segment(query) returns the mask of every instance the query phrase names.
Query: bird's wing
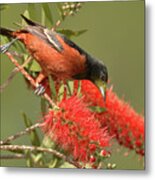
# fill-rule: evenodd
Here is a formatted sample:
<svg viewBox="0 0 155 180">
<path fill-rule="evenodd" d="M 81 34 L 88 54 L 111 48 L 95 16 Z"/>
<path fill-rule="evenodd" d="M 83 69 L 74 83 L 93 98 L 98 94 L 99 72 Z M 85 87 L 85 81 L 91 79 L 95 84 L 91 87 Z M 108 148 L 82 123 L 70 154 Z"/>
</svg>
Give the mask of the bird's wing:
<svg viewBox="0 0 155 180">
<path fill-rule="evenodd" d="M 56 36 L 57 34 L 57 33 L 52 31 L 48 29 L 43 29 L 44 34 L 49 42 L 50 43 L 51 43 L 56 50 L 60 52 L 63 50 L 63 47 L 59 41 Z"/>
<path fill-rule="evenodd" d="M 60 52 L 64 49 L 63 48 L 61 44 L 57 38 L 56 35 L 59 34 L 66 44 L 67 44 L 71 47 L 77 50 L 80 54 L 84 54 L 86 55 L 87 53 L 77 45 L 62 34 L 58 33 L 55 32 L 48 29 L 44 26 L 40 25 L 40 24 L 29 19 L 23 15 L 21 15 L 22 17 L 26 22 L 29 26 L 27 27 L 26 28 L 27 31 L 41 38 L 46 41 L 46 42 L 50 44 L 59 52 Z"/>
<path fill-rule="evenodd" d="M 61 44 L 58 40 L 56 36 L 57 33 L 52 31 L 48 29 L 44 26 L 40 25 L 40 24 L 33 21 L 29 19 L 23 15 L 21 15 L 24 20 L 25 20 L 28 25 L 29 26 L 25 27 L 25 30 L 33 34 L 42 39 L 46 42 L 51 45 L 59 52 L 60 52 L 64 49 L 63 48 Z"/>
<path fill-rule="evenodd" d="M 59 41 L 56 36 L 57 34 L 57 33 L 50 30 L 49 29 L 36 26 L 27 25 L 29 26 L 25 27 L 23 31 L 25 31 L 25 30 L 30 33 L 38 37 L 43 40 L 50 45 L 52 45 L 53 48 L 59 52 L 61 52 L 63 49 L 63 47 Z"/>
<path fill-rule="evenodd" d="M 86 54 L 84 55 L 88 54 L 81 48 L 79 46 L 69 39 L 64 35 L 59 33 L 59 34 L 66 44 L 67 44 L 71 47 L 75 49 L 81 54 Z"/>
</svg>

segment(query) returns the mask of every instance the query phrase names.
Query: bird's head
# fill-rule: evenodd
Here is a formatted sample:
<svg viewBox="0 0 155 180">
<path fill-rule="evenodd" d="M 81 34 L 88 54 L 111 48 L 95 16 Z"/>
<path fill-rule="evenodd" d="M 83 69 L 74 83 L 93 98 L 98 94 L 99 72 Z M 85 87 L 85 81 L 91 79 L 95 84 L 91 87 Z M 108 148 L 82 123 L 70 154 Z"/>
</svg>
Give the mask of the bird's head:
<svg viewBox="0 0 155 180">
<path fill-rule="evenodd" d="M 103 63 L 99 61 L 96 61 L 92 64 L 91 69 L 90 76 L 90 80 L 96 85 L 101 92 L 101 94 L 103 95 L 104 101 L 106 98 L 106 86 L 108 79 L 108 72 L 107 68 Z"/>
</svg>

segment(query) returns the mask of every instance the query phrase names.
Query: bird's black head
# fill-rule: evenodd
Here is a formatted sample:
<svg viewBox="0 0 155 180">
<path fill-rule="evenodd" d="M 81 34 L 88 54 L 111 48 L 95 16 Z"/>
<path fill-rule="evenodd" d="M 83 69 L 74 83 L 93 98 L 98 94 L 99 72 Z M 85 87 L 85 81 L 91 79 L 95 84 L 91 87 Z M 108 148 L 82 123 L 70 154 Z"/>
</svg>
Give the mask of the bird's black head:
<svg viewBox="0 0 155 180">
<path fill-rule="evenodd" d="M 61 35 L 61 36 L 66 43 L 71 47 L 77 50 L 80 54 L 85 56 L 86 60 L 85 64 L 86 66 L 86 68 L 84 72 L 74 75 L 73 78 L 76 79 L 82 80 L 83 79 L 87 79 L 94 83 L 100 90 L 105 100 L 106 96 L 106 84 L 108 80 L 108 71 L 106 66 L 100 61 L 96 59 L 89 54 L 78 46 L 73 42 L 66 38 L 65 36 Z"/>
<path fill-rule="evenodd" d="M 106 66 L 100 61 L 94 59 L 92 60 L 91 61 L 89 76 L 91 82 L 92 81 L 100 90 L 105 100 L 106 96 L 106 84 L 108 80 L 108 71 Z"/>
</svg>

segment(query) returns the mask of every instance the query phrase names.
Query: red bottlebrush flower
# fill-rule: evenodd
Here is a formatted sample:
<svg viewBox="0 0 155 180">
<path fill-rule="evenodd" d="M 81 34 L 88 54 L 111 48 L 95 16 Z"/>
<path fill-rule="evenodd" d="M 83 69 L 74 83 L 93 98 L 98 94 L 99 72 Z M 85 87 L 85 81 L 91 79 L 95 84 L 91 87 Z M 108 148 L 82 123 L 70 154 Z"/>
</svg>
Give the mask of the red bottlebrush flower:
<svg viewBox="0 0 155 180">
<path fill-rule="evenodd" d="M 109 152 L 105 150 L 101 150 L 100 155 L 105 157 L 110 156 L 110 152 Z"/>
<path fill-rule="evenodd" d="M 51 137 L 51 139 L 71 155 L 72 155 L 74 159 L 80 161 L 85 162 L 89 162 L 90 156 L 98 150 L 100 151 L 102 149 L 108 146 L 109 146 L 109 142 L 110 138 L 107 134 L 105 128 L 101 128 L 101 125 L 99 121 L 95 119 L 95 117 L 93 113 L 88 109 L 85 103 L 83 103 L 83 99 L 80 99 L 75 96 L 73 96 L 68 99 L 63 99 L 59 104 L 60 110 L 52 110 L 45 116 L 45 120 L 43 129 L 46 133 L 47 135 Z"/>
<path fill-rule="evenodd" d="M 97 159 L 93 156 L 91 156 L 90 159 L 90 163 L 94 163 L 96 160 Z"/>
<path fill-rule="evenodd" d="M 142 116 L 135 112 L 133 108 L 127 103 L 122 100 L 119 99 L 117 95 L 113 92 L 112 91 L 112 87 L 111 89 L 107 91 L 107 96 L 106 107 L 107 111 L 102 115 L 100 115 L 100 119 L 102 123 L 103 124 L 109 127 L 110 133 L 112 134 L 114 133 L 119 143 L 131 149 L 135 149 L 138 154 L 144 155 L 144 119 Z"/>
<path fill-rule="evenodd" d="M 131 149 L 135 149 L 136 152 L 142 155 L 144 155 L 144 119 L 141 115 L 137 114 L 133 108 L 127 103 L 123 100 L 118 98 L 118 96 L 112 91 L 111 87 L 107 92 L 106 104 L 104 106 L 103 98 L 100 92 L 96 86 L 89 81 L 83 80 L 82 83 L 81 87 L 81 91 L 84 97 L 85 102 L 89 103 L 91 105 L 95 105 L 103 107 L 105 106 L 106 110 L 105 112 L 96 114 L 96 118 L 97 116 L 104 127 L 108 127 L 109 132 L 110 134 L 115 136 L 119 143 Z M 75 86 L 77 86 L 77 82 L 75 82 Z"/>
<path fill-rule="evenodd" d="M 104 107 L 105 105 L 104 100 L 103 102 L 103 97 L 99 90 L 94 84 L 87 80 L 82 80 L 81 83 L 81 90 L 83 97 L 84 95 L 84 100 L 87 104 L 95 106 L 99 106 Z M 75 81 L 74 82 L 75 92 L 78 87 L 78 82 L 77 80 Z M 76 92 L 75 93 L 76 95 Z"/>
</svg>

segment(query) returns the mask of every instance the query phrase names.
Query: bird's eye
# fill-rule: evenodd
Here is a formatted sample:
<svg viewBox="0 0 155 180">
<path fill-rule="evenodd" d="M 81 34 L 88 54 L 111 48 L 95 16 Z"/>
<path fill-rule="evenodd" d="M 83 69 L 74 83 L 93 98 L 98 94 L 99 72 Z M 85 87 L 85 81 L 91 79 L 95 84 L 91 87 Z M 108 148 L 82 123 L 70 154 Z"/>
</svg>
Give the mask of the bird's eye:
<svg viewBox="0 0 155 180">
<path fill-rule="evenodd" d="M 102 81 L 105 81 L 106 80 L 105 75 L 102 75 L 101 78 Z"/>
</svg>

